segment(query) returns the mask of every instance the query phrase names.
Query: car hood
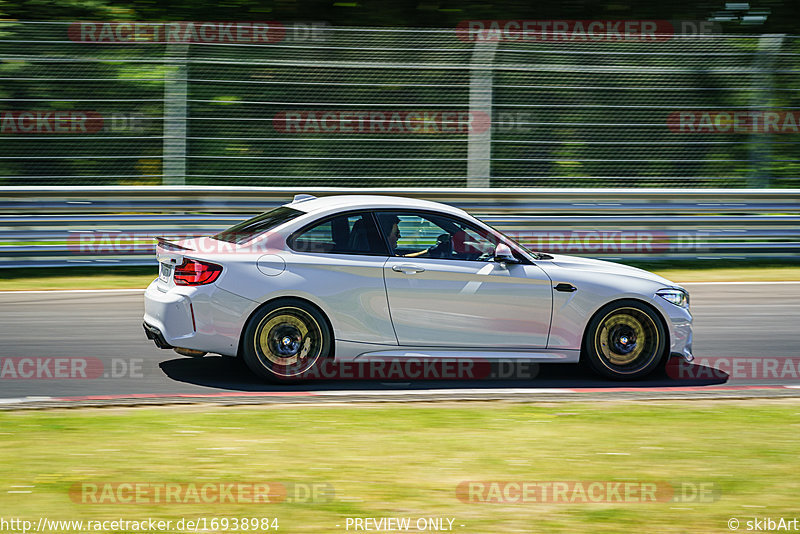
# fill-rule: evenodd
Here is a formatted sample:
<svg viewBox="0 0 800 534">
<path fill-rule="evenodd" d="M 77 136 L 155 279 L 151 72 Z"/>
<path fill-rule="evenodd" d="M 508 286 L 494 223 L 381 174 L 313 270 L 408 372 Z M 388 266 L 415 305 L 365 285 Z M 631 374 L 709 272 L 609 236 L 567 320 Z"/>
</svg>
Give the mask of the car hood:
<svg viewBox="0 0 800 534">
<path fill-rule="evenodd" d="M 536 262 L 546 270 L 547 263 L 552 263 L 564 269 L 610 273 L 652 281 L 668 287 L 680 287 L 679 285 L 665 278 L 645 270 L 613 262 L 588 258 L 574 256 L 554 254 L 549 254 L 553 259 L 548 261 Z"/>
</svg>

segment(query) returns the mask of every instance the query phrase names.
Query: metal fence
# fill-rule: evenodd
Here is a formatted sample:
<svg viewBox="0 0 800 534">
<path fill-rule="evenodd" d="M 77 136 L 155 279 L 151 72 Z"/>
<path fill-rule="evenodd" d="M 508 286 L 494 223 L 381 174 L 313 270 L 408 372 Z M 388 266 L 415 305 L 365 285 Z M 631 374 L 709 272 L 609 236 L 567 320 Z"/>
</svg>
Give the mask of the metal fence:
<svg viewBox="0 0 800 534">
<path fill-rule="evenodd" d="M 447 188 L 438 189 L 376 188 L 369 193 L 398 195 L 445 202 L 463 208 L 535 250 L 621 260 L 668 260 L 673 259 L 800 258 L 800 190 L 699 189 L 689 190 L 641 188 L 633 189 L 481 189 Z M 289 201 L 296 192 L 320 195 L 366 192 L 362 190 L 321 188 L 175 187 L 0 187 L 0 267 L 33 267 L 79 265 L 154 265 L 155 236 L 182 237 L 213 234 L 249 216 Z"/>
<path fill-rule="evenodd" d="M 302 29 L 237 23 L 52 23 L 0 21 L 0 185 L 234 185 L 288 187 L 792 187 L 800 186 L 800 37 L 784 35 L 658 34 L 652 37 L 581 39 L 541 33 L 529 39 L 514 33 L 489 34 L 460 29 L 411 29 L 312 27 Z"/>
</svg>

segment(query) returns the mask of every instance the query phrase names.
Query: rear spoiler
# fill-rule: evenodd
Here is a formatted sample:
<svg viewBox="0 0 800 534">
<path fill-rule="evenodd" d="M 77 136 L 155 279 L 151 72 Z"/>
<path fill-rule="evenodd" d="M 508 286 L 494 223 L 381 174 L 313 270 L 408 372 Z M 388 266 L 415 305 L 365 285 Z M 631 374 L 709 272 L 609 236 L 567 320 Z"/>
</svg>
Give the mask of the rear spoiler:
<svg viewBox="0 0 800 534">
<path fill-rule="evenodd" d="M 168 263 L 178 265 L 183 264 L 183 251 L 189 251 L 193 249 L 167 241 L 165 238 L 160 237 L 156 237 L 158 242 L 156 252 L 158 263 Z"/>
<path fill-rule="evenodd" d="M 192 250 L 192 249 L 168 241 L 164 238 L 160 237 L 156 237 L 158 244 L 157 246 L 165 250 L 171 250 L 175 251 L 186 250 Z"/>
</svg>

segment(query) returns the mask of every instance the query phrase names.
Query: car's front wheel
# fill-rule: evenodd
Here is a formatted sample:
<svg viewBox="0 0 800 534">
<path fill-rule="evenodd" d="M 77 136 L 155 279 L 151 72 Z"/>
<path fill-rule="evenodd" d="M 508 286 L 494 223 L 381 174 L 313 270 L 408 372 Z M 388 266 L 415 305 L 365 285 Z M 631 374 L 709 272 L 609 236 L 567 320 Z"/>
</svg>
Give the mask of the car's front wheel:
<svg viewBox="0 0 800 534">
<path fill-rule="evenodd" d="M 326 321 L 320 312 L 302 301 L 295 299 L 284 299 L 261 308 L 249 320 L 243 334 L 242 356 L 249 368 L 258 375 L 272 381 L 281 381 L 301 379 L 330 354 L 331 338 Z"/>
<path fill-rule="evenodd" d="M 668 340 L 666 331 L 662 321 L 651 308 L 640 302 L 633 300 L 624 300 L 609 304 L 603 308 L 592 318 L 585 333 L 583 354 L 594 371 L 605 377 L 617 380 L 630 380 L 643 378 L 658 368 L 665 355 Z"/>
</svg>

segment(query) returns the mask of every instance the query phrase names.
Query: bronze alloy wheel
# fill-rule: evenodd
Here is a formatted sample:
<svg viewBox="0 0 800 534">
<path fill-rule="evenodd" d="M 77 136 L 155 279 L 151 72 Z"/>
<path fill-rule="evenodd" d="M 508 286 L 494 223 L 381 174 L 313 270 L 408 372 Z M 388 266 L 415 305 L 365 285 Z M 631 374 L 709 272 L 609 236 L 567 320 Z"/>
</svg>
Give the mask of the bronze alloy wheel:
<svg viewBox="0 0 800 534">
<path fill-rule="evenodd" d="M 586 354 L 595 370 L 604 375 L 612 378 L 623 379 L 639 378 L 651 372 L 661 360 L 664 354 L 666 343 L 666 332 L 660 318 L 649 308 L 635 301 L 617 303 L 601 310 L 590 323 L 587 333 Z"/>
<path fill-rule="evenodd" d="M 329 349 L 330 339 L 325 322 L 318 311 L 302 304 L 286 303 L 260 311 L 253 317 L 245 330 L 244 360 L 249 367 L 265 378 L 288 379 L 299 377 L 314 367 L 320 359 L 325 357 Z"/>
</svg>

